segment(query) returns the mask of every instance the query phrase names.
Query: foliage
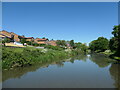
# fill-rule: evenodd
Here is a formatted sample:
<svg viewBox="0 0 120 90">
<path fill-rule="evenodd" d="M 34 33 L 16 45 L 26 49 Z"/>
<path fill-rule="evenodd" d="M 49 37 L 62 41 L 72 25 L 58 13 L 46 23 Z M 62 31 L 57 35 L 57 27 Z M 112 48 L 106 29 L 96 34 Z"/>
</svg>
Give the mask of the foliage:
<svg viewBox="0 0 120 90">
<path fill-rule="evenodd" d="M 114 36 L 115 37 L 119 38 L 119 34 L 120 30 L 119 32 L 120 25 L 115 25 L 113 29 L 112 33 Z"/>
<path fill-rule="evenodd" d="M 26 39 L 25 38 L 21 38 L 23 39 L 20 39 L 20 41 L 22 44 L 26 43 Z"/>
<path fill-rule="evenodd" d="M 41 38 L 44 39 L 45 39 L 45 37 Z"/>
<path fill-rule="evenodd" d="M 74 40 L 71 40 L 70 43 L 71 47 L 74 47 Z"/>
<path fill-rule="evenodd" d="M 81 50 L 82 51 L 87 52 L 88 48 L 89 47 L 85 44 L 81 44 L 80 48 Z"/>
<path fill-rule="evenodd" d="M 78 42 L 79 43 L 74 43 L 75 48 L 81 48 L 82 43 Z"/>
<path fill-rule="evenodd" d="M 33 45 L 33 42 L 31 41 L 27 41 L 25 42 L 29 45 Z"/>
<path fill-rule="evenodd" d="M 100 37 L 96 40 L 92 41 L 89 45 L 90 50 L 93 51 L 99 52 L 103 52 L 108 49 L 109 49 L 109 43 L 108 39 L 103 37 Z"/>
<path fill-rule="evenodd" d="M 4 38 L 6 39 L 2 40 L 2 43 L 10 43 L 10 39 L 8 38 Z"/>
<path fill-rule="evenodd" d="M 41 44 L 38 46 L 44 47 L 47 45 L 45 44 Z"/>
<path fill-rule="evenodd" d="M 104 52 L 100 52 L 100 54 L 105 54 L 103 55 L 109 56 L 114 53 L 110 51 L 112 50 L 105 50 Z"/>
<path fill-rule="evenodd" d="M 116 38 L 114 37 L 113 36 L 110 40 L 109 45 L 110 50 L 114 52 L 115 51 L 117 51 L 118 46 L 118 42 Z"/>
<path fill-rule="evenodd" d="M 57 40 L 56 44 L 58 45 L 56 46 L 67 46 L 66 43 L 66 41 L 64 40 Z"/>
<path fill-rule="evenodd" d="M 36 46 L 41 46 L 37 43 L 34 43 L 31 45 Z"/>
<path fill-rule="evenodd" d="M 120 25 L 115 25 L 117 26 L 114 26 L 112 33 L 114 37 L 113 36 L 110 40 L 110 45 L 109 43 L 110 49 L 111 51 L 115 51 L 115 55 L 120 57 Z"/>
<path fill-rule="evenodd" d="M 64 49 L 59 46 L 46 45 L 45 48 L 55 50 L 59 50 L 60 51 Z"/>
<path fill-rule="evenodd" d="M 42 63 L 52 61 L 58 60 L 62 59 L 61 60 L 69 57 L 75 55 L 80 54 L 81 51 L 79 50 L 80 51 L 76 50 L 72 50 L 71 53 L 61 49 L 57 47 L 50 47 L 52 46 L 48 47 L 53 49 L 44 50 L 46 49 L 39 49 L 32 47 L 20 48 L 4 47 L 2 49 L 2 68 L 4 69 L 8 69 L 16 67 L 22 67 L 35 64 L 36 63 Z"/>
<path fill-rule="evenodd" d="M 14 42 L 14 35 L 11 35 L 11 42 Z"/>
</svg>

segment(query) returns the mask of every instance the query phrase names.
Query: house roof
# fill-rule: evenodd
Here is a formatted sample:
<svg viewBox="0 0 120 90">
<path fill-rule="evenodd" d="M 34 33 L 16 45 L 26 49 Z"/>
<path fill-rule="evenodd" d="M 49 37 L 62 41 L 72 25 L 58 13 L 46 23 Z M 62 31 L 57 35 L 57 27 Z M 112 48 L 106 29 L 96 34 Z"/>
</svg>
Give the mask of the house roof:
<svg viewBox="0 0 120 90">
<path fill-rule="evenodd" d="M 28 37 L 20 36 L 21 38 L 30 39 L 34 39 L 34 37 Z"/>
<path fill-rule="evenodd" d="M 33 39 L 33 37 L 24 37 L 27 39 Z"/>
<path fill-rule="evenodd" d="M 18 35 L 13 32 L 9 32 L 5 30 L 2 30 L 0 33 L 5 36 L 9 38 L 13 37 L 11 36 L 14 35 Z"/>
<path fill-rule="evenodd" d="M 47 39 L 36 39 L 39 40 L 49 40 Z"/>
<path fill-rule="evenodd" d="M 4 34 L 2 34 L 0 33 L 1 38 L 2 37 L 6 37 L 11 38 L 11 37 Z"/>
</svg>

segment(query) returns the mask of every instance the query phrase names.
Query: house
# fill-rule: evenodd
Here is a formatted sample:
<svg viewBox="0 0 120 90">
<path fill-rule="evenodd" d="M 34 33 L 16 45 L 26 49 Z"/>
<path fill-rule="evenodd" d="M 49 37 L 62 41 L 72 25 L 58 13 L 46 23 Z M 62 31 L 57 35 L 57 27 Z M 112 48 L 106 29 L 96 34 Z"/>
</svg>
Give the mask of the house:
<svg viewBox="0 0 120 90">
<path fill-rule="evenodd" d="M 11 37 L 5 35 L 0 33 L 0 39 L 4 40 L 5 38 L 9 38 L 10 40 Z"/>
<path fill-rule="evenodd" d="M 38 38 L 34 39 L 34 42 L 38 44 L 47 44 L 48 39 L 44 38 L 44 39 L 43 39 Z"/>
<path fill-rule="evenodd" d="M 56 41 L 54 40 L 49 41 L 47 43 L 48 45 L 57 46 Z"/>
<path fill-rule="evenodd" d="M 31 37 L 19 36 L 20 39 L 24 39 L 23 38 L 27 41 L 31 41 L 30 42 L 34 41 L 34 37 Z"/>
<path fill-rule="evenodd" d="M 2 30 L 1 32 L 0 30 L 0 34 L 3 36 L 5 36 L 11 38 L 11 34 L 8 32 L 4 30 Z"/>
<path fill-rule="evenodd" d="M 12 32 L 8 32 L 4 30 L 3 30 L 1 31 L 0 32 L 0 38 L 4 39 L 7 38 L 9 38 L 12 42 L 12 40 L 18 42 L 20 41 L 19 37 L 20 36 Z"/>
<path fill-rule="evenodd" d="M 25 39 L 27 41 L 33 42 L 39 44 L 45 44 L 54 46 L 58 46 L 57 45 L 55 40 L 50 40 L 50 41 L 46 38 L 41 38 L 43 39 L 39 38 L 34 39 L 34 37 L 27 37 L 18 35 L 13 32 L 9 32 L 4 30 L 1 31 L 0 32 L 0 37 L 3 41 L 5 38 L 9 38 L 11 41 L 9 42 L 17 42 L 18 43 L 22 40 L 20 39 Z"/>
<path fill-rule="evenodd" d="M 20 42 L 20 39 L 25 38 L 27 42 L 28 41 L 34 41 L 34 38 L 32 37 L 26 37 L 18 35 L 13 32 L 10 32 L 3 30 L 1 31 L 0 32 L 0 37 L 2 40 L 6 38 L 8 38 L 12 40 L 12 39 L 16 42 Z"/>
<path fill-rule="evenodd" d="M 26 41 L 30 41 L 30 42 L 34 41 L 34 38 L 32 37 L 25 37 Z"/>
<path fill-rule="evenodd" d="M 14 41 L 19 42 L 20 42 L 19 35 L 16 34 L 12 32 L 10 32 L 11 36 L 11 39 L 13 36 Z"/>
</svg>

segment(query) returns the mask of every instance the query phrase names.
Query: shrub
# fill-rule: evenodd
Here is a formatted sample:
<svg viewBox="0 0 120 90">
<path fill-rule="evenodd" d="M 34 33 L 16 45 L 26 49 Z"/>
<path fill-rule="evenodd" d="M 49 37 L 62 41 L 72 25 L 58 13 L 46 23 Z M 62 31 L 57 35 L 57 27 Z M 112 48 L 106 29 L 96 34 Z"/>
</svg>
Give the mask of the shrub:
<svg viewBox="0 0 120 90">
<path fill-rule="evenodd" d="M 81 51 L 79 50 L 72 50 L 72 51 L 70 50 L 66 51 L 68 50 L 64 50 L 61 48 L 59 47 L 50 46 L 46 47 L 51 49 L 38 49 L 33 47 L 19 48 L 3 47 L 2 50 L 2 68 L 4 69 L 8 69 L 16 67 L 22 67 L 35 64 L 36 63 L 40 63 L 40 64 L 48 62 L 60 60 L 68 58 L 72 56 L 80 54 Z"/>
</svg>

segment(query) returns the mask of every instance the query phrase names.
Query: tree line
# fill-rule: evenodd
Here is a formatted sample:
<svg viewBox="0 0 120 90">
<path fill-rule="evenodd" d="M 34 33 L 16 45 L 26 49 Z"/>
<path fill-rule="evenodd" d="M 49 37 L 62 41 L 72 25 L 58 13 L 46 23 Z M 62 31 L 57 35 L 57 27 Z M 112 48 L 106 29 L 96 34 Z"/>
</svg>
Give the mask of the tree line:
<svg viewBox="0 0 120 90">
<path fill-rule="evenodd" d="M 93 41 L 89 43 L 89 49 L 93 52 L 98 52 L 96 53 L 102 52 L 106 52 L 104 51 L 109 50 L 109 52 L 112 52 L 112 56 L 116 56 L 120 57 L 120 25 L 116 25 L 113 27 L 113 31 L 110 33 L 114 36 L 109 40 L 107 38 L 103 37 L 98 37 L 98 39 L 97 40 L 93 40 Z"/>
</svg>

